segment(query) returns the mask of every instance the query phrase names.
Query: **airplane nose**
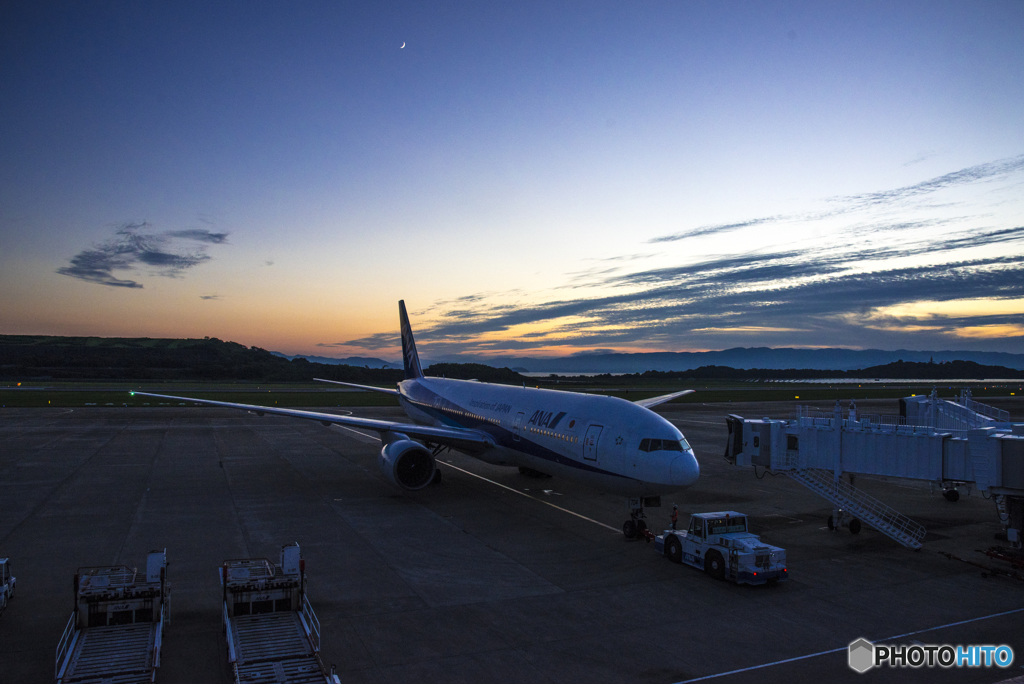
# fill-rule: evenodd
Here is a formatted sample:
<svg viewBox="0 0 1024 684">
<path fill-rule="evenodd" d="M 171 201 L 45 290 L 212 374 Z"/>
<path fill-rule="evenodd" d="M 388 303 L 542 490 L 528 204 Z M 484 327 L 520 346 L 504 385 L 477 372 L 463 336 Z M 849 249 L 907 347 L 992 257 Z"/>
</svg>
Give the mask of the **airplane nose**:
<svg viewBox="0 0 1024 684">
<path fill-rule="evenodd" d="M 699 476 L 699 464 L 691 451 L 681 456 L 677 456 L 672 462 L 670 472 L 673 486 L 686 487 L 693 485 L 697 480 Z"/>
</svg>

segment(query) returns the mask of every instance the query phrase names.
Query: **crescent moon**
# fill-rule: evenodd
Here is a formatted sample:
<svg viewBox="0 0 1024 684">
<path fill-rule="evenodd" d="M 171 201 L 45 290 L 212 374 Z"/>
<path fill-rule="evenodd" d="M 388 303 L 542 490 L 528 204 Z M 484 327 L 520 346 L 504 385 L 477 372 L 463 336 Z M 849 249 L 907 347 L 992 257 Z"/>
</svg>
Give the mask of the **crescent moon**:
<svg viewBox="0 0 1024 684">
<path fill-rule="evenodd" d="M 406 45 L 406 44 L 404 41 L 403 43 L 400 47 L 400 49 L 404 48 Z"/>
</svg>

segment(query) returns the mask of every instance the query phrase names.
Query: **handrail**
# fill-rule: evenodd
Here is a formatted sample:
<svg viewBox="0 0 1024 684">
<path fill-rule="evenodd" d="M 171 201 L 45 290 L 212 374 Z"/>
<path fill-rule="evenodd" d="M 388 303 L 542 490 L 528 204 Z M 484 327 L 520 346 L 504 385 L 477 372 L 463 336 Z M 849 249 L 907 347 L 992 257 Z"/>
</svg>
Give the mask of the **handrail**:
<svg viewBox="0 0 1024 684">
<path fill-rule="evenodd" d="M 303 593 L 302 602 L 302 613 L 307 619 L 308 624 L 310 628 L 309 633 L 311 642 L 313 646 L 314 652 L 319 652 L 320 648 L 320 624 L 318 619 L 314 612 L 308 599 Z"/>
<path fill-rule="evenodd" d="M 162 642 L 162 631 L 164 616 L 164 608 L 161 606 L 160 613 L 160 618 L 157 624 L 155 640 L 154 641 L 153 665 L 154 669 L 160 666 L 160 658 Z"/>
<path fill-rule="evenodd" d="M 236 657 L 233 634 L 231 624 L 228 613 L 228 607 L 226 601 L 223 605 L 223 618 L 225 629 L 228 653 L 228 659 L 230 663 L 235 663 L 237 658 Z"/>
<path fill-rule="evenodd" d="M 76 640 L 77 634 L 75 622 L 76 615 L 73 610 L 57 648 L 55 660 L 55 678 L 59 681 L 62 677 L 67 664 L 65 656 Z M 62 660 L 65 661 L 62 667 Z"/>
<path fill-rule="evenodd" d="M 809 468 L 809 469 L 788 471 L 786 474 L 796 479 L 842 508 L 856 513 L 858 517 L 901 544 L 914 548 L 919 548 L 927 530 L 915 521 L 843 480 L 835 480 L 832 474 L 824 470 Z"/>
<path fill-rule="evenodd" d="M 989 406 L 976 401 L 968 397 L 965 400 L 965 406 L 969 409 L 1000 422 L 1009 422 L 1010 418 L 1008 411 Z"/>
</svg>

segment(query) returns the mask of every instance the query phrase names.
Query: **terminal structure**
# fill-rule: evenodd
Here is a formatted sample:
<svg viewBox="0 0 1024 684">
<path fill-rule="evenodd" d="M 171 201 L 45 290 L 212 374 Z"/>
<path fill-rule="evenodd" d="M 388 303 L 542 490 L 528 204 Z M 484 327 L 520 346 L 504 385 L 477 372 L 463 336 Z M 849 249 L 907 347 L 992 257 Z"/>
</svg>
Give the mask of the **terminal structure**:
<svg viewBox="0 0 1024 684">
<path fill-rule="evenodd" d="M 924 527 L 853 485 L 855 475 L 891 477 L 927 481 L 940 485 L 949 501 L 957 500 L 959 487 L 974 488 L 993 499 L 1011 547 L 1021 549 L 1024 520 L 1024 423 L 1010 423 L 1008 413 L 974 401 L 967 389 L 953 401 L 939 398 L 934 390 L 930 396 L 913 396 L 900 400 L 900 415 L 861 415 L 852 401 L 846 414 L 838 401 L 832 413 L 811 411 L 799 405 L 792 420 L 747 419 L 734 415 L 727 417 L 729 433 L 725 459 L 738 466 L 758 466 L 783 473 L 832 502 L 834 508 L 829 528 L 845 527 L 856 534 L 864 522 L 908 548 L 920 548 L 925 534 Z"/>
</svg>

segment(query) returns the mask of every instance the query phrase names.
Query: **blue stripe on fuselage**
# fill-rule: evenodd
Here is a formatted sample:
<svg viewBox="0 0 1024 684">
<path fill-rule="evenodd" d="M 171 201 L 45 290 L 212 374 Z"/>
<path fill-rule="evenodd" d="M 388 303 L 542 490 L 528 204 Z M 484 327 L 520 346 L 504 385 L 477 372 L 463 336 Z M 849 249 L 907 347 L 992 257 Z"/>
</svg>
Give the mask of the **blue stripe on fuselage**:
<svg viewBox="0 0 1024 684">
<path fill-rule="evenodd" d="M 499 425 L 483 420 L 472 419 L 473 413 L 412 379 L 399 383 L 401 398 L 442 425 L 449 427 L 476 429 L 493 436 L 497 445 L 556 463 L 599 474 L 631 479 L 626 476 L 599 468 L 564 456 L 557 452 L 530 440 L 523 433 L 526 428 L 521 428 L 520 440 L 515 441 L 513 432 Z M 461 417 L 463 422 L 444 413 L 445 410 L 463 411 L 466 415 Z M 440 399 L 441 407 L 434 407 L 435 399 Z M 560 413 L 557 420 L 561 420 L 565 413 Z"/>
</svg>

